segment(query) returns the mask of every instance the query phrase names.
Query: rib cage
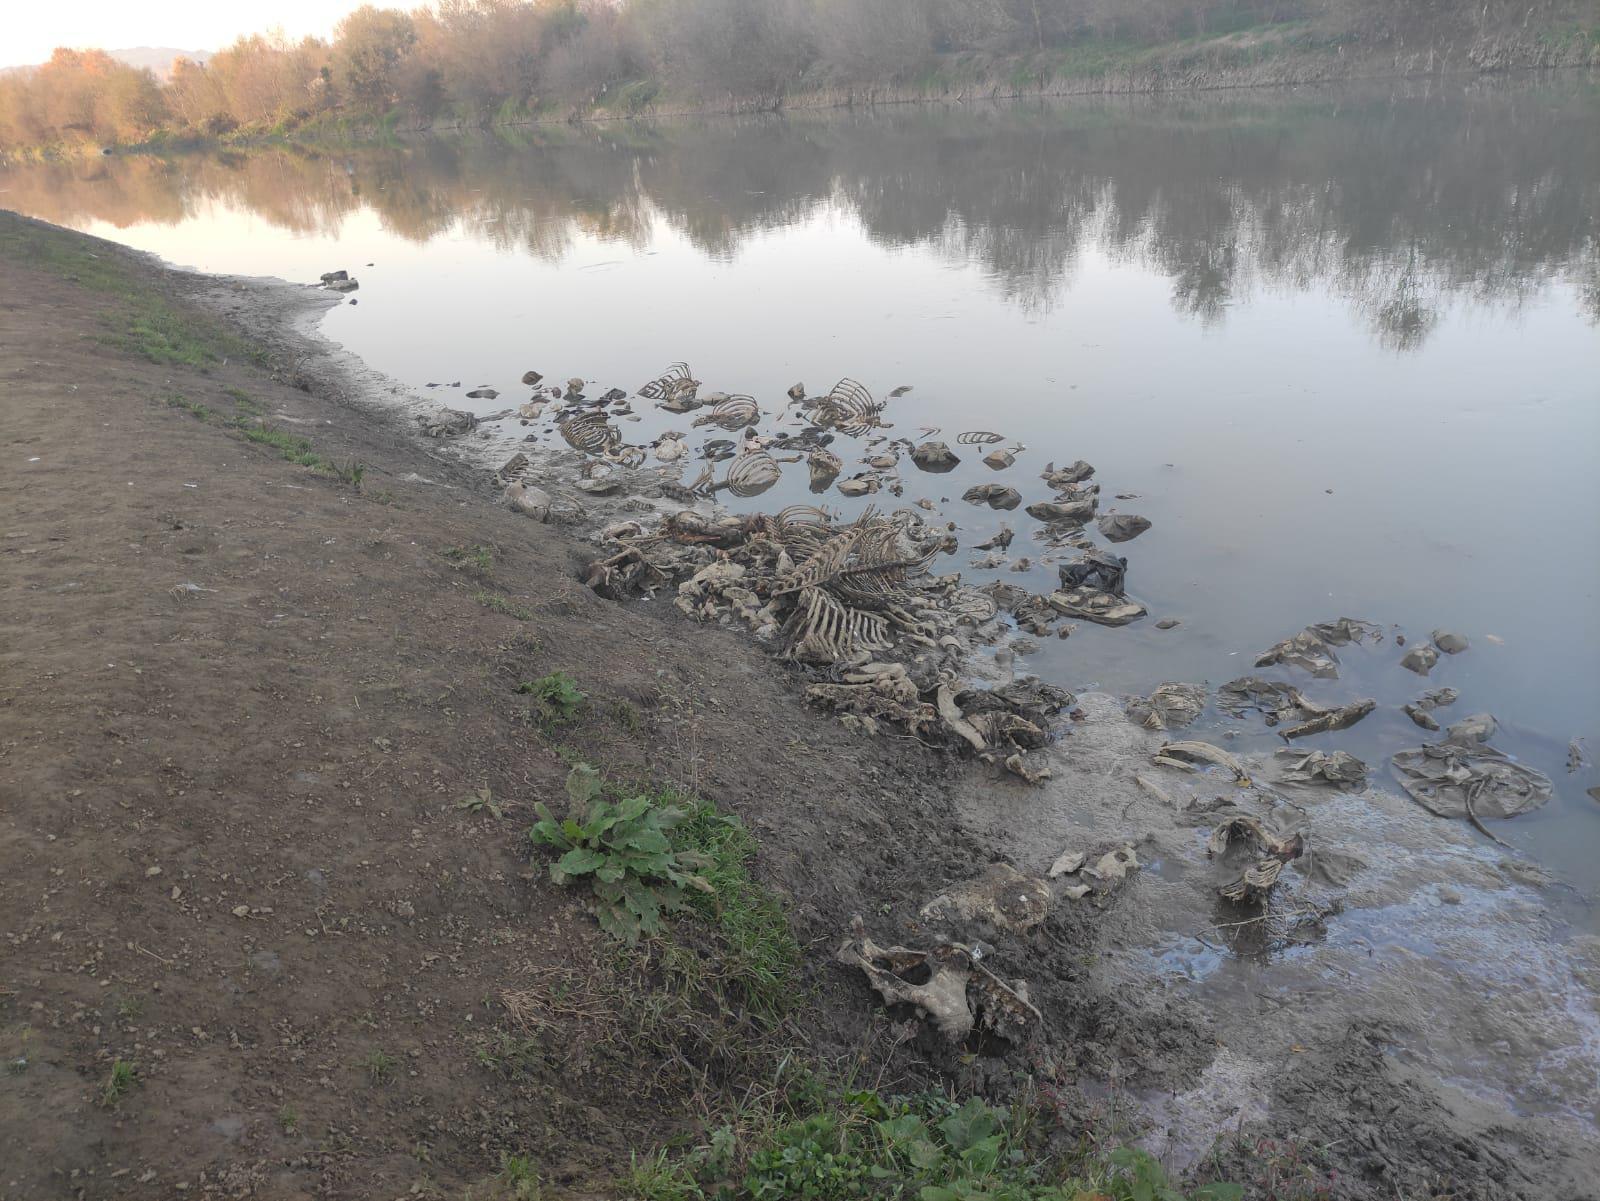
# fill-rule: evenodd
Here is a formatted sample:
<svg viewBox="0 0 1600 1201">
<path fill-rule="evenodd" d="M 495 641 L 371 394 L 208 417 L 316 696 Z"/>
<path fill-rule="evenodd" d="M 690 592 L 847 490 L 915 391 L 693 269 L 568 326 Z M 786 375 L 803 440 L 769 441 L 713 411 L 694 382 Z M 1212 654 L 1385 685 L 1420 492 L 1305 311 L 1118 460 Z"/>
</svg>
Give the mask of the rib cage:
<svg viewBox="0 0 1600 1201">
<path fill-rule="evenodd" d="M 1002 435 L 988 431 L 966 431 L 958 435 L 957 440 L 958 444 L 973 446 L 995 444 L 1004 440 Z"/>
<path fill-rule="evenodd" d="M 557 428 L 564 440 L 575 449 L 590 455 L 603 455 L 620 442 L 620 432 L 610 425 L 599 412 L 585 411 L 557 420 Z"/>
<path fill-rule="evenodd" d="M 734 495 L 747 498 L 758 495 L 773 486 L 781 476 L 781 467 L 766 451 L 755 451 L 740 456 L 730 464 L 724 484 Z"/>
<path fill-rule="evenodd" d="M 690 368 L 685 362 L 671 364 L 661 375 L 642 386 L 638 391 L 638 395 L 647 399 L 660 400 L 691 393 L 698 388 L 698 382 L 693 379 Z"/>
<path fill-rule="evenodd" d="M 801 591 L 798 603 L 786 626 L 789 637 L 788 657 L 806 661 L 830 663 L 852 657 L 861 650 L 883 650 L 890 646 L 889 623 L 883 616 L 858 610 L 843 604 L 821 587 L 807 587 Z"/>
<path fill-rule="evenodd" d="M 873 400 L 870 392 L 859 382 L 847 377 L 840 380 L 816 408 L 817 424 L 831 425 L 850 436 L 861 436 L 880 424 L 883 405 Z"/>
<path fill-rule="evenodd" d="M 756 423 L 760 417 L 760 409 L 753 398 L 743 394 L 733 396 L 713 406 L 709 412 L 693 421 L 695 427 L 714 424 L 731 431 L 743 429 Z"/>
</svg>

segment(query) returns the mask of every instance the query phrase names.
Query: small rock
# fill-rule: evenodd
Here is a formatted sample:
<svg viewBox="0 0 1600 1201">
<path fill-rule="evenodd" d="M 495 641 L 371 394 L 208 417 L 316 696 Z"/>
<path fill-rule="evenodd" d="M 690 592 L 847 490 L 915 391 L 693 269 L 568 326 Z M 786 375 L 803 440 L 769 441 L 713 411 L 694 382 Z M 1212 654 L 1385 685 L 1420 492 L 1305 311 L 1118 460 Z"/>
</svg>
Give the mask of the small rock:
<svg viewBox="0 0 1600 1201">
<path fill-rule="evenodd" d="M 467 394 L 467 400 L 492 400 L 501 394 L 491 388 L 475 388 Z"/>
<path fill-rule="evenodd" d="M 529 370 L 522 375 L 521 381 L 524 385 L 531 386 L 537 385 L 542 381 L 543 377 L 541 373 L 533 370 Z"/>
<path fill-rule="evenodd" d="M 803 382 L 797 382 L 787 389 L 787 394 L 790 399 L 796 401 L 803 400 L 806 395 L 806 390 Z"/>
<path fill-rule="evenodd" d="M 348 271 L 343 269 L 331 272 L 323 273 L 320 277 L 322 283 L 327 284 L 331 284 L 335 282 L 345 281 L 349 278 Z"/>
<path fill-rule="evenodd" d="M 146 878 L 154 878 L 162 875 L 163 869 L 158 866 L 151 866 L 146 869 L 145 874 Z"/>
<path fill-rule="evenodd" d="M 1050 523 L 1075 523 L 1080 524 L 1092 518 L 1097 508 L 1097 502 L 1091 499 L 1064 502 L 1054 501 L 1037 503 L 1027 506 L 1025 511 L 1037 520 Z"/>
<path fill-rule="evenodd" d="M 943 473 L 951 471 L 959 464 L 960 460 L 943 441 L 927 441 L 916 446 L 911 453 L 911 460 L 922 470 L 934 473 Z"/>
<path fill-rule="evenodd" d="M 1078 900 L 1088 895 L 1092 890 L 1087 884 L 1077 884 L 1065 887 L 1062 891 L 1062 895 L 1067 898 L 1073 900 Z"/>
<path fill-rule="evenodd" d="M 1469 716 L 1449 726 L 1446 731 L 1446 740 L 1457 745 L 1469 745 L 1488 742 L 1497 730 L 1496 718 L 1487 713 L 1477 713 Z"/>
<path fill-rule="evenodd" d="M 330 290 L 341 293 L 346 293 L 357 290 L 360 286 L 358 280 L 351 278 L 329 281 L 326 286 Z"/>
<path fill-rule="evenodd" d="M 1439 650 L 1447 654 L 1454 655 L 1466 651 L 1470 645 L 1469 641 L 1462 635 L 1446 630 L 1434 630 L 1431 635 L 1433 643 Z"/>
<path fill-rule="evenodd" d="M 1402 710 L 1416 725 L 1425 730 L 1432 731 L 1437 731 L 1441 728 L 1438 722 L 1426 709 L 1415 703 L 1409 703 L 1402 706 Z"/>
<path fill-rule="evenodd" d="M 1014 455 L 1010 451 L 996 449 L 985 456 L 982 461 L 993 470 L 1001 470 L 1011 467 L 1015 461 Z"/>
<path fill-rule="evenodd" d="M 1048 486 L 1058 489 L 1087 480 L 1094 475 L 1095 469 L 1090 463 L 1080 459 L 1061 469 L 1055 469 L 1051 464 L 1041 475 Z"/>
<path fill-rule="evenodd" d="M 1155 622 L 1155 628 L 1159 630 L 1170 630 L 1176 628 L 1182 624 L 1180 619 L 1170 618 L 1165 618 Z"/>
<path fill-rule="evenodd" d="M 1013 510 L 1021 504 L 1021 494 L 1014 488 L 994 483 L 979 484 L 969 489 L 963 494 L 963 500 L 972 503 L 985 503 L 997 510 Z"/>
<path fill-rule="evenodd" d="M 1422 644 L 1412 648 L 1400 661 L 1401 666 L 1417 674 L 1427 676 L 1438 661 L 1439 653 L 1432 645 Z"/>
<path fill-rule="evenodd" d="M 234 907 L 231 911 L 232 915 L 238 918 L 244 918 L 248 916 L 250 911 L 248 905 L 242 904 Z"/>
<path fill-rule="evenodd" d="M 1097 527 L 1102 536 L 1114 543 L 1118 543 L 1131 540 L 1151 528 L 1152 522 L 1144 517 L 1133 514 L 1113 513 L 1100 516 L 1097 522 Z"/>
</svg>

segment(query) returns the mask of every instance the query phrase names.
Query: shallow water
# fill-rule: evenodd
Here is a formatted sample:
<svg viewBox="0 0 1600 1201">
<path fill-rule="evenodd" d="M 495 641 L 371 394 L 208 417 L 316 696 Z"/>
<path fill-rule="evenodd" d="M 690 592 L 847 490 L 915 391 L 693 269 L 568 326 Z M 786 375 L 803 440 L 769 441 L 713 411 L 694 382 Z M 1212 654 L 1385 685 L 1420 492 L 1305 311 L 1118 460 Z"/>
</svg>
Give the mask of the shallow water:
<svg viewBox="0 0 1600 1201">
<path fill-rule="evenodd" d="M 1600 883 L 1600 770 L 1565 771 L 1568 740 L 1583 737 L 1591 765 L 1600 751 L 1600 88 L 1582 75 L 1508 84 L 1465 82 L 1044 105 L 927 107 L 751 120 L 523 131 L 524 142 L 422 140 L 384 148 L 107 161 L 0 173 L 0 203 L 125 242 L 201 270 L 309 280 L 340 266 L 360 277 L 359 303 L 331 310 L 322 330 L 380 370 L 457 408 L 475 384 L 501 390 L 483 413 L 527 398 L 517 381 L 527 368 L 633 389 L 680 359 L 712 390 L 752 393 L 773 414 L 797 378 L 817 393 L 849 374 L 879 395 L 912 384 L 887 410 L 894 437 L 990 428 L 1027 447 L 1012 470 L 992 474 L 969 447 L 954 474 L 928 477 L 904 462 L 905 499 L 932 498 L 970 545 L 1007 523 L 1019 532 L 1010 554 L 1039 557 L 1032 519 L 963 504 L 965 488 L 994 478 L 1043 501 L 1042 466 L 1082 457 L 1097 465 L 1103 506 L 1148 515 L 1155 527 L 1121 549 L 1149 619 L 1119 631 L 1086 625 L 1019 664 L 1078 689 L 1139 692 L 1164 679 L 1221 682 L 1248 672 L 1255 652 L 1311 622 L 1348 614 L 1400 628 L 1414 642 L 1441 625 L 1468 635 L 1471 651 L 1443 659 L 1426 684 L 1398 667 L 1395 644 L 1348 648 L 1342 680 L 1307 687 L 1320 700 L 1373 696 L 1385 707 L 1353 730 L 1304 742 L 1352 750 L 1375 766 L 1424 738 L 1393 706 L 1440 684 L 1463 693 L 1441 721 L 1490 710 L 1503 724 L 1495 743 L 1552 776 L 1558 795 L 1545 809 L 1495 828 L 1587 895 Z M 811 500 L 800 465 L 751 508 Z M 633 441 L 690 424 L 641 406 Z M 1003 577 L 1048 592 L 1055 568 Z M 1245 745 L 1273 743 L 1257 723 Z"/>
</svg>

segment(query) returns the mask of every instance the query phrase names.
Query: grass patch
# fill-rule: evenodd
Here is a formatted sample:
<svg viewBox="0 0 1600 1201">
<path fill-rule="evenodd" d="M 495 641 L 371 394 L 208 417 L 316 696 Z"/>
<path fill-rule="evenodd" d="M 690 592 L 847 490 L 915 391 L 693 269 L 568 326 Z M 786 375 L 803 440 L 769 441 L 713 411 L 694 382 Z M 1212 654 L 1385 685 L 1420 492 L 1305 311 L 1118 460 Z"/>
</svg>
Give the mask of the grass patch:
<svg viewBox="0 0 1600 1201">
<path fill-rule="evenodd" d="M 291 1135 L 297 1132 L 301 1120 L 298 1112 L 293 1106 L 285 1105 L 278 1110 L 277 1119 L 280 1130 L 286 1135 Z"/>
<path fill-rule="evenodd" d="M 757 849 L 753 837 L 736 817 L 719 812 L 711 802 L 669 790 L 637 791 L 609 788 L 595 769 L 581 763 L 568 774 L 568 815 L 558 818 L 544 803 L 535 806 L 540 819 L 529 834 L 533 844 L 562 852 L 551 868 L 551 878 L 560 884 L 587 881 L 601 927 L 628 944 L 665 934 L 662 915 L 687 910 L 713 934 L 716 945 L 710 957 L 670 943 L 656 952 L 662 974 L 690 992 L 717 992 L 722 1002 L 770 1023 L 789 1009 L 795 994 L 800 952 L 779 899 L 753 879 L 748 866 Z"/>
<path fill-rule="evenodd" d="M 202 314 L 182 310 L 167 301 L 152 284 L 149 270 L 137 265 L 113 248 L 90 249 L 91 244 L 79 234 L 29 222 L 13 214 L 0 213 L 0 255 L 27 268 L 47 272 L 119 301 L 117 314 L 109 320 L 108 342 L 159 364 L 202 368 L 233 358 L 264 364 L 265 353 Z"/>
<path fill-rule="evenodd" d="M 493 1182 L 498 1196 L 510 1201 L 540 1201 L 542 1192 L 537 1170 L 531 1159 L 526 1157 L 508 1156 L 503 1160 L 501 1170 Z"/>
<path fill-rule="evenodd" d="M 193 417 L 203 422 L 209 422 L 216 412 L 203 403 L 191 401 L 180 394 L 175 393 L 167 395 L 166 402 L 168 406 L 186 412 Z"/>
<path fill-rule="evenodd" d="M 776 1201 L 781 1198 L 882 1198 L 886 1201 L 1238 1201 L 1244 1191 L 1236 1184 L 1212 1184 L 1187 1193 L 1174 1186 L 1157 1160 L 1142 1151 L 1121 1148 L 1104 1157 L 1050 1155 L 1038 1111 L 1024 1104 L 1001 1110 L 975 1098 L 959 1103 L 941 1095 L 890 1097 L 864 1091 L 800 1101 L 773 1112 L 741 1115 L 741 1121 L 715 1129 L 705 1143 L 678 1157 L 662 1152 L 636 1163 L 625 1185 L 625 1195 L 637 1201 Z"/>
<path fill-rule="evenodd" d="M 226 390 L 245 415 L 224 416 L 202 402 L 192 401 L 178 392 L 166 396 L 167 406 L 186 412 L 202 422 L 219 424 L 237 433 L 248 442 L 275 450 L 284 460 L 331 477 L 356 490 L 360 489 L 367 467 L 356 459 L 334 460 L 314 451 L 310 439 L 286 432 L 259 419 L 260 407 L 244 393 L 232 388 Z"/>
<path fill-rule="evenodd" d="M 493 547 L 482 545 L 458 545 L 447 548 L 441 552 L 444 558 L 452 563 L 457 569 L 479 576 L 487 576 L 493 569 L 496 555 Z"/>
<path fill-rule="evenodd" d="M 562 670 L 547 674 L 537 680 L 520 684 L 515 691 L 520 695 L 528 695 L 534 697 L 534 704 L 543 722 L 550 725 L 561 725 L 572 721 L 582 708 L 587 699 L 586 694 L 579 689 L 575 680 Z"/>
<path fill-rule="evenodd" d="M 392 1077 L 397 1061 L 380 1048 L 375 1048 L 361 1061 L 360 1066 L 367 1074 L 370 1082 L 376 1086 L 386 1084 Z"/>
<path fill-rule="evenodd" d="M 696 891 L 689 896 L 689 907 L 707 921 L 717 932 L 722 960 L 722 976 L 740 1004 L 766 1020 L 781 1016 L 792 1004 L 800 953 L 779 898 L 752 878 L 748 866 L 758 850 L 752 834 L 736 817 L 719 812 L 711 802 L 668 792 L 659 796 L 658 801 L 687 806 L 688 816 L 675 830 L 673 844 L 705 861 L 698 875 L 710 885 L 710 892 Z"/>
<path fill-rule="evenodd" d="M 475 592 L 473 598 L 482 606 L 492 611 L 511 617 L 520 622 L 529 622 L 534 620 L 536 615 L 528 608 L 518 605 L 509 598 L 501 594 L 480 590 Z"/>
<path fill-rule="evenodd" d="M 137 1082 L 135 1065 L 128 1061 L 116 1059 L 102 1088 L 100 1099 L 101 1105 L 109 1108 L 119 1105 Z"/>
</svg>

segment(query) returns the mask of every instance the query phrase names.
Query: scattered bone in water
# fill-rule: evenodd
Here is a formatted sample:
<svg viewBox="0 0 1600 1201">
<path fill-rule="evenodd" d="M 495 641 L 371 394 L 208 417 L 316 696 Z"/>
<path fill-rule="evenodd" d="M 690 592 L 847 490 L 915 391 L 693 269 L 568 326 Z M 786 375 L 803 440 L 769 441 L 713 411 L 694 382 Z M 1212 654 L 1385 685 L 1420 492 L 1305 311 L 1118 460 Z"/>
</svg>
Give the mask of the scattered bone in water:
<svg viewBox="0 0 1600 1201">
<path fill-rule="evenodd" d="M 1052 767 L 1077 789 L 1074 755 L 1083 709 L 1104 703 L 1046 681 L 1073 669 L 1075 647 L 1057 641 L 1086 622 L 1103 628 L 1093 636 L 1138 641 L 1147 606 L 1129 593 L 1130 556 L 1118 552 L 1152 527 L 1140 515 L 1103 511 L 1094 467 L 1082 458 L 1038 473 L 1048 493 L 1008 475 L 1023 447 L 1000 450 L 1001 434 L 968 429 L 943 442 L 936 426 L 894 422 L 894 403 L 847 376 L 819 397 L 797 384 L 776 404 L 738 393 L 708 392 L 681 362 L 645 384 L 634 402 L 656 422 L 631 440 L 616 423 L 629 399 L 590 384 L 599 400 L 532 401 L 517 412 L 527 421 L 552 412 L 556 476 L 531 449 L 501 469 L 506 503 L 544 521 L 582 505 L 597 549 L 582 576 L 599 595 L 620 601 L 659 597 L 689 619 L 744 630 L 802 676 L 803 697 L 858 735 L 903 738 L 991 765 L 987 797 L 1050 797 Z M 932 933 L 913 948 L 877 945 L 860 926 L 838 951 L 887 1004 L 906 1005 L 958 1042 L 978 1030 L 1020 1038 L 1038 1018 L 1024 984 L 990 973 L 985 931 L 1037 938 L 1059 905 L 1087 915 L 1140 896 L 1183 866 L 1217 909 L 1192 916 L 1213 954 L 1257 957 L 1335 937 L 1344 891 L 1363 869 L 1357 826 L 1329 815 L 1380 795 L 1385 758 L 1399 804 L 1436 829 L 1452 818 L 1479 847 L 1507 822 L 1549 800 L 1550 778 L 1494 747 L 1498 725 L 1484 713 L 1439 728 L 1463 681 L 1449 658 L 1469 650 L 1466 637 L 1440 627 L 1426 641 L 1356 618 L 1313 622 L 1259 654 L 1237 647 L 1256 668 L 1216 687 L 1155 677 L 1120 705 L 1119 725 L 1141 748 L 1114 767 L 1126 784 L 1113 809 L 1127 819 L 1086 834 L 1057 828 L 1041 860 L 993 865 L 943 889 L 917 911 Z M 1154 813 L 1190 836 L 1147 851 L 1142 819 Z M 1027 555 L 1008 554 L 1017 534 L 998 515 L 1027 506 Z M 434 422 L 441 437 L 460 437 L 476 419 L 447 413 Z M 1163 647 L 1209 633 L 1198 621 L 1164 637 Z M 1394 753 L 1419 728 L 1440 740 Z M 1424 689 L 1400 665 L 1440 675 Z M 933 495 L 900 500 L 909 477 Z M 989 448 L 967 462 L 951 446 Z M 1024 659 L 1047 679 L 1020 675 Z M 1041 587 L 1039 566 L 1060 583 Z"/>
</svg>

